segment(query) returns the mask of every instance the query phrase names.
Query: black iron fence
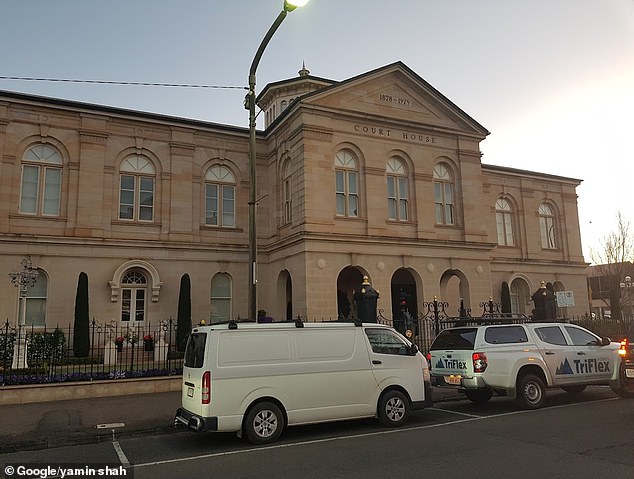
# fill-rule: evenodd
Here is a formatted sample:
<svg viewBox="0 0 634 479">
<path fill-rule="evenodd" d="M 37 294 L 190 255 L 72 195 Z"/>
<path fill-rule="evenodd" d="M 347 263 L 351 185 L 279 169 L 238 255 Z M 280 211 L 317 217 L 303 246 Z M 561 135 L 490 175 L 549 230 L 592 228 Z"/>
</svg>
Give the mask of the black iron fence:
<svg viewBox="0 0 634 479">
<path fill-rule="evenodd" d="M 398 317 L 391 319 L 385 317 L 380 309 L 378 316 L 378 322 L 392 326 L 416 344 L 423 353 L 429 352 L 432 342 L 441 331 L 450 327 L 465 325 L 482 324 L 493 319 L 506 323 L 520 323 L 531 321 L 530 317 L 520 314 L 501 313 L 501 305 L 491 300 L 479 303 L 481 314 L 473 317 L 471 309 L 466 309 L 462 303 L 456 308 L 457 316 L 448 315 L 449 303 L 435 300 L 423 303 L 424 311 L 416 317 L 406 314 L 402 314 Z M 578 325 L 587 329 L 600 336 L 606 336 L 618 342 L 625 337 L 634 340 L 634 318 L 617 320 L 607 319 L 593 319 L 588 315 L 578 317 L 555 320 Z"/>
<path fill-rule="evenodd" d="M 89 325 L 87 349 L 87 354 L 75 355 L 74 338 L 73 326 L 52 328 L 17 327 L 6 322 L 0 331 L 0 386 L 11 385 L 101 380 L 182 374 L 182 354 L 176 350 L 176 322 L 171 319 L 154 324 L 134 325 L 123 325 L 114 322 L 105 324 L 97 323 L 94 319 Z"/>
</svg>

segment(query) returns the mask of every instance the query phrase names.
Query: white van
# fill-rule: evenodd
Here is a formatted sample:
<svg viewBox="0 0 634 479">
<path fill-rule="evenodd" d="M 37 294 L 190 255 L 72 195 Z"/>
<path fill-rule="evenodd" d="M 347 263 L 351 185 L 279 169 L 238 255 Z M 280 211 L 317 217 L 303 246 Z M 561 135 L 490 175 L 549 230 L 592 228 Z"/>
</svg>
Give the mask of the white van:
<svg viewBox="0 0 634 479">
<path fill-rule="evenodd" d="M 432 405 L 430 376 L 426 360 L 416 347 L 392 328 L 380 324 L 342 323 L 312 323 L 294 322 L 262 324 L 231 321 L 227 323 L 195 327 L 191 333 L 186 347 L 183 374 L 182 407 L 176 411 L 175 424 L 183 424 L 195 431 L 219 431 L 243 433 L 254 443 L 263 444 L 275 441 L 286 426 L 371 417 L 377 417 L 385 426 L 399 426 L 405 423 L 411 409 L 420 409 Z"/>
</svg>

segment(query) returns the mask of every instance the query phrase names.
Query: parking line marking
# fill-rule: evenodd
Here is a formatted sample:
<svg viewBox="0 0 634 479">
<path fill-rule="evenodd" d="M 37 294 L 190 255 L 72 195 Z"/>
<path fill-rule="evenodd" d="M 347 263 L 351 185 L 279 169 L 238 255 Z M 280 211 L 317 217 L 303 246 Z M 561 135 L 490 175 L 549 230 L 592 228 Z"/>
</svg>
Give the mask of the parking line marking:
<svg viewBox="0 0 634 479">
<path fill-rule="evenodd" d="M 242 454 L 278 449 L 316 444 L 359 438 L 401 433 L 406 432 L 430 429 L 501 417 L 522 414 L 526 414 L 538 412 L 550 409 L 578 406 L 588 404 L 618 400 L 621 398 L 610 398 L 556 406 L 531 410 L 525 410 L 515 411 L 493 415 L 475 416 L 442 423 L 420 426 L 408 427 L 375 432 L 342 436 L 283 444 L 275 444 L 267 446 L 255 447 L 208 454 L 156 461 L 133 465 L 134 469 L 139 468 L 204 459 Z"/>
<path fill-rule="evenodd" d="M 427 409 L 429 410 L 436 411 L 454 414 L 474 418 L 479 418 L 483 416 L 481 415 L 477 415 L 460 412 L 456 411 L 448 410 L 440 408 L 431 407 Z"/>
<path fill-rule="evenodd" d="M 119 459 L 122 465 L 126 468 L 132 467 L 127 457 L 121 447 L 119 442 L 117 441 L 113 441 L 112 444 Z"/>
</svg>

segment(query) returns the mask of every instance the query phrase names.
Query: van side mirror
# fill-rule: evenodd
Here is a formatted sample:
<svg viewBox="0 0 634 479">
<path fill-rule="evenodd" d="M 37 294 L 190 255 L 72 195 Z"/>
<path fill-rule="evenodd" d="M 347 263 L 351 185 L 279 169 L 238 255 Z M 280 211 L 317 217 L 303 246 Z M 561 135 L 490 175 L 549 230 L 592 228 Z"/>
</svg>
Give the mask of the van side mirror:
<svg viewBox="0 0 634 479">
<path fill-rule="evenodd" d="M 606 346 L 611 344 L 611 339 L 608 337 L 602 337 L 601 340 L 600 345 L 602 346 Z"/>
<path fill-rule="evenodd" d="M 411 356 L 415 356 L 419 350 L 418 346 L 417 345 L 412 343 L 409 349 L 409 353 Z"/>
</svg>

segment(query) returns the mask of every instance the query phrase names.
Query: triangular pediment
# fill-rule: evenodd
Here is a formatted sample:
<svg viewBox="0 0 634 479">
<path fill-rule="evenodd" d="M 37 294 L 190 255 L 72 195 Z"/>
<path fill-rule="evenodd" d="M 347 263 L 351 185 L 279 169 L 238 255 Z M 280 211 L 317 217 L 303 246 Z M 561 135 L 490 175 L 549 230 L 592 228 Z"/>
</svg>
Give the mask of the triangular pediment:
<svg viewBox="0 0 634 479">
<path fill-rule="evenodd" d="M 489 133 L 486 129 L 401 62 L 397 62 L 339 83 L 304 97 L 302 103 L 326 108 L 354 115 L 372 116 L 379 118 L 418 124 L 422 127 L 433 127 L 485 136 Z"/>
</svg>

